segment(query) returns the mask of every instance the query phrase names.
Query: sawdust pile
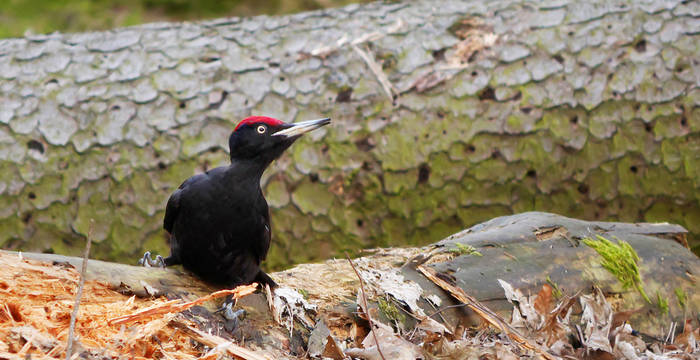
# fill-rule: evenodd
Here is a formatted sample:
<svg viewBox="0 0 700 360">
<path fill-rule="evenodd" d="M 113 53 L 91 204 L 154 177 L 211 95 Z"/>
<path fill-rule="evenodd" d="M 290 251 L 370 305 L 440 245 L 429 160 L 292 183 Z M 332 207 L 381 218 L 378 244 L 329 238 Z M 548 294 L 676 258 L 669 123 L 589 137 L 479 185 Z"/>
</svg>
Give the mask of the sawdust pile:
<svg viewBox="0 0 700 360">
<path fill-rule="evenodd" d="M 35 358 L 65 359 L 69 330 L 69 324 L 80 277 L 78 271 L 70 266 L 58 266 L 0 253 L 0 311 L 0 359 Z M 86 280 L 75 326 L 74 353 L 90 357 L 169 358 L 194 358 L 204 355 L 206 348 L 197 342 L 191 340 L 191 336 L 172 324 L 172 320 L 178 315 L 171 311 L 179 311 L 193 304 L 183 304 L 178 301 L 169 301 L 165 298 L 143 299 L 123 295 L 110 289 L 108 284 Z"/>
</svg>

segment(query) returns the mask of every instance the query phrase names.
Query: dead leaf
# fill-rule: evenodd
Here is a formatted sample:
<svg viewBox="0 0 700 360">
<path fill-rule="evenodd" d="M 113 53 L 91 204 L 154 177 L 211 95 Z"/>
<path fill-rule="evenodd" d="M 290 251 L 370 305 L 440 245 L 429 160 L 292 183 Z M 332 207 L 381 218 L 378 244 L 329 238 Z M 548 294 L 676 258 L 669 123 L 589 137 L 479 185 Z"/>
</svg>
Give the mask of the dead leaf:
<svg viewBox="0 0 700 360">
<path fill-rule="evenodd" d="M 345 354 L 355 357 L 359 357 L 365 359 L 380 359 L 379 352 L 377 348 L 377 341 L 385 359 L 410 360 L 424 357 L 419 347 L 396 335 L 391 327 L 375 321 L 372 329 L 368 335 L 362 342 L 363 349 L 354 348 L 345 350 Z M 375 342 L 375 334 L 377 339 Z"/>
<path fill-rule="evenodd" d="M 592 350 L 601 350 L 612 354 L 612 347 L 608 338 L 611 329 L 612 321 L 612 308 L 605 298 L 600 289 L 596 288 L 594 294 L 588 295 L 582 295 L 579 299 L 583 308 L 583 312 L 581 317 L 581 321 L 586 323 L 586 327 L 584 333 L 584 345 Z"/>
<path fill-rule="evenodd" d="M 700 339 L 700 327 L 693 329 L 692 320 L 688 318 L 684 325 L 684 329 L 682 333 L 676 337 L 674 343 L 682 347 L 686 352 L 693 353 L 699 350 L 698 347 L 698 339 Z"/>
<path fill-rule="evenodd" d="M 537 296 L 534 302 L 534 307 L 537 312 L 542 316 L 546 316 L 551 309 L 552 305 L 552 287 L 548 284 L 544 283 L 542 287 Z"/>
<path fill-rule="evenodd" d="M 425 317 L 416 327 L 422 330 L 434 333 L 445 334 L 451 334 L 451 331 L 444 325 L 437 321 L 429 317 Z"/>
<path fill-rule="evenodd" d="M 336 360 L 342 360 L 346 358 L 346 356 L 339 345 L 337 343 L 334 337 L 329 334 L 327 338 L 327 343 L 325 348 L 323 352 L 323 358 L 330 358 Z"/>
<path fill-rule="evenodd" d="M 640 309 L 636 309 L 625 311 L 619 311 L 614 313 L 611 327 L 614 329 L 628 322 L 632 315 L 633 315 L 643 310 L 643 308 L 638 308 Z"/>
<path fill-rule="evenodd" d="M 533 299 L 524 296 L 519 289 L 514 289 L 512 285 L 498 278 L 499 283 L 504 290 L 505 296 L 507 300 L 517 307 L 522 318 L 522 319 L 526 324 L 528 328 L 535 329 L 540 328 L 543 323 L 544 317 L 540 315 L 533 305 Z M 514 310 L 513 314 L 514 322 L 516 317 L 516 313 Z"/>
</svg>

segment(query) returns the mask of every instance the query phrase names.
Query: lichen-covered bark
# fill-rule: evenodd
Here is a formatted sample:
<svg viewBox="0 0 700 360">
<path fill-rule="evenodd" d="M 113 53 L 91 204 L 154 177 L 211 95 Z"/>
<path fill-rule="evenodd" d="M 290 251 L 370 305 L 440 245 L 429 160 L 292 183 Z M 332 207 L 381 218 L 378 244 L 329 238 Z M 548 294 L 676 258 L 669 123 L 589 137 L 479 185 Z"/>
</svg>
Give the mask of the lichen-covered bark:
<svg viewBox="0 0 700 360">
<path fill-rule="evenodd" d="M 147 248 L 168 252 L 160 227 L 167 195 L 192 173 L 226 163 L 226 138 L 237 120 L 252 113 L 274 116 L 291 121 L 331 115 L 334 125 L 299 142 L 265 174 L 265 192 L 273 210 L 273 244 L 267 265 L 272 268 L 326 257 L 351 247 L 428 244 L 468 225 L 497 215 L 536 209 L 589 219 L 672 221 L 686 226 L 697 240 L 700 229 L 700 4 L 696 1 L 601 2 L 543 1 L 440 1 L 379 3 L 279 17 L 233 18 L 198 23 L 154 24 L 99 33 L 43 35 L 0 42 L 0 247 L 73 254 L 80 251 L 73 243 L 86 234 L 90 217 L 96 220 L 95 236 L 98 258 L 126 260 Z M 388 83 L 369 68 L 372 60 L 379 64 Z"/>
</svg>

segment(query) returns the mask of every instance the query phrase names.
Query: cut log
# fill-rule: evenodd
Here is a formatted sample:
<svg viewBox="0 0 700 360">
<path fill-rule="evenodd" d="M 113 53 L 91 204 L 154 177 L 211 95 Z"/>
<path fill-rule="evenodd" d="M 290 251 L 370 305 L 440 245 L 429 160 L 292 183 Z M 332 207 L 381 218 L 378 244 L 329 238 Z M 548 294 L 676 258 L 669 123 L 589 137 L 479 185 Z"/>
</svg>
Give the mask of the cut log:
<svg viewBox="0 0 700 360">
<path fill-rule="evenodd" d="M 383 322 L 397 321 L 398 316 L 392 314 L 392 308 L 409 315 L 399 324 L 407 330 L 427 315 L 435 314 L 437 308 L 444 309 L 436 318 L 450 329 L 479 322 L 480 316 L 462 307 L 448 308 L 459 303 L 447 292 L 417 271 L 418 267 L 430 268 L 433 275 L 444 279 L 484 304 L 492 311 L 508 321 L 512 310 L 498 281 L 503 280 L 525 293 L 536 294 L 545 282 L 569 296 L 591 292 L 593 286 L 597 286 L 611 299 L 615 298 L 616 311 L 634 310 L 629 320 L 634 329 L 656 338 L 666 336 L 659 331 L 673 321 L 683 323 L 685 318 L 694 318 L 700 311 L 700 294 L 695 276 L 700 273 L 700 260 L 683 245 L 687 231 L 680 226 L 668 224 L 637 224 L 590 222 L 544 213 L 525 213 L 517 215 L 497 218 L 466 230 L 425 248 L 381 249 L 372 254 L 354 260 L 367 288 L 371 311 Z M 297 290 L 318 307 L 316 318 L 329 322 L 328 327 L 336 329 L 357 321 L 355 303 L 359 282 L 347 260 L 330 260 L 320 264 L 302 264 L 286 271 L 270 274 L 280 285 Z M 92 260 L 88 262 L 87 279 L 109 282 L 114 289 L 150 296 L 159 295 L 190 300 L 213 292 L 214 288 L 177 269 L 155 269 Z M 288 349 L 295 341 L 303 344 L 310 331 L 298 323 L 291 334 L 288 328 L 274 322 L 264 295 L 260 293 L 243 299 L 240 305 L 249 312 L 237 336 L 262 349 Z M 651 304 L 645 302 L 634 288 L 624 289 L 616 278 L 601 266 L 601 257 L 592 249 L 581 242 L 584 238 L 599 235 L 628 242 L 638 254 L 642 285 L 653 300 Z M 80 265 L 81 259 L 48 254 L 21 253 L 23 257 L 62 264 Z M 474 247 L 470 254 L 454 255 L 453 250 L 461 251 L 457 244 Z M 687 297 L 682 308 L 675 293 L 683 293 Z M 200 323 L 216 318 L 210 314 L 199 318 Z M 657 299 L 667 300 L 667 309 L 662 309 Z M 216 308 L 216 304 L 209 304 L 208 310 Z"/>
<path fill-rule="evenodd" d="M 266 265 L 274 269 L 341 255 L 340 249 L 407 244 L 425 246 L 473 224 L 502 215 L 538 209 L 586 219 L 637 221 L 674 221 L 700 237 L 700 121 L 697 57 L 699 38 L 696 1 L 668 0 L 587 2 L 560 0 L 538 4 L 523 0 L 440 0 L 388 1 L 281 17 L 230 18 L 200 22 L 153 24 L 93 33 L 36 35 L 0 41 L 0 216 L 0 246 L 16 250 L 78 255 L 91 218 L 96 220 L 93 255 L 100 259 L 126 263 L 147 251 L 167 252 L 161 221 L 168 196 L 190 175 L 228 162 L 227 137 L 237 121 L 250 114 L 275 116 L 290 122 L 330 115 L 334 124 L 313 137 L 303 139 L 266 173 L 263 190 L 270 203 L 274 241 Z"/>
</svg>

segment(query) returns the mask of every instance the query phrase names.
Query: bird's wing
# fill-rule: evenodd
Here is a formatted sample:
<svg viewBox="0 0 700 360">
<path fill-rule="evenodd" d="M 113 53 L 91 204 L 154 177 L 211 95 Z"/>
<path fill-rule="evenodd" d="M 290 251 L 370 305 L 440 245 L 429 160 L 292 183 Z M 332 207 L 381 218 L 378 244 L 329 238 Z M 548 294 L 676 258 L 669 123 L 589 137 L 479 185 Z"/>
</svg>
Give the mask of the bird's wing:
<svg viewBox="0 0 700 360">
<path fill-rule="evenodd" d="M 165 216 L 163 222 L 163 228 L 171 234 L 176 219 L 179 212 L 180 204 L 180 200 L 182 196 L 183 192 L 187 190 L 188 185 L 196 181 L 196 179 L 199 175 L 190 178 L 184 181 L 178 188 L 170 197 L 167 203 Z"/>
<path fill-rule="evenodd" d="M 264 233 L 262 237 L 262 241 L 258 245 L 257 251 L 258 259 L 261 263 L 265 259 L 269 249 L 271 241 L 271 229 L 269 208 L 266 205 L 262 213 L 264 226 Z"/>
<path fill-rule="evenodd" d="M 163 227 L 167 232 L 172 233 L 172 230 L 179 211 L 179 206 L 181 194 L 181 189 L 177 189 L 170 197 L 167 203 L 165 215 L 163 222 Z"/>
</svg>

